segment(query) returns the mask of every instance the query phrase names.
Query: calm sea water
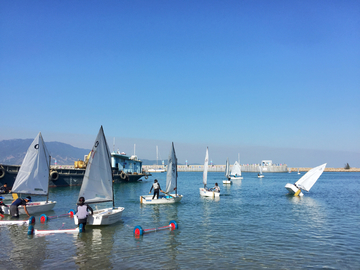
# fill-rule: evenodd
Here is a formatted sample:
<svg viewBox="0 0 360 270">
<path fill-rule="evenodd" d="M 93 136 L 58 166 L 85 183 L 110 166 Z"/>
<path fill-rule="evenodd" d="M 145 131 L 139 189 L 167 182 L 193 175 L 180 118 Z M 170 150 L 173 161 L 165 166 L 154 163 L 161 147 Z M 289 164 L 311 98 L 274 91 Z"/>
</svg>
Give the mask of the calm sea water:
<svg viewBox="0 0 360 270">
<path fill-rule="evenodd" d="M 335 173 L 325 172 L 310 191 L 301 198 L 286 196 L 285 183 L 294 183 L 300 176 L 295 173 L 281 173 L 265 174 L 265 178 L 259 180 L 256 173 L 243 173 L 244 179 L 227 187 L 222 184 L 223 173 L 209 173 L 208 180 L 209 186 L 219 183 L 222 193 L 219 200 L 199 197 L 199 189 L 202 185 L 202 173 L 181 172 L 178 179 L 178 191 L 185 196 L 180 203 L 172 205 L 140 205 L 139 196 L 149 192 L 153 179 L 157 178 L 164 189 L 166 174 L 155 174 L 147 180 L 139 183 L 117 184 L 115 188 L 116 196 L 116 205 L 125 207 L 121 222 L 111 226 L 89 227 L 87 232 L 77 235 L 58 234 L 54 235 L 28 237 L 26 226 L 0 226 L 0 269 L 143 269 L 147 268 L 158 269 L 300 269 L 306 268 L 351 269 L 360 269 L 360 173 Z M 45 213 L 49 215 L 58 215 L 66 213 L 71 209 L 75 208 L 79 187 L 51 189 L 50 199 L 58 201 L 53 211 Z M 167 230 L 146 234 L 138 239 L 134 237 L 133 230 L 136 225 L 140 225 L 145 229 L 168 225 L 170 220 L 176 220 L 180 228 L 171 232 Z M 75 228 L 73 220 L 69 218 L 51 219 L 47 224 L 35 223 L 35 229 Z"/>
</svg>

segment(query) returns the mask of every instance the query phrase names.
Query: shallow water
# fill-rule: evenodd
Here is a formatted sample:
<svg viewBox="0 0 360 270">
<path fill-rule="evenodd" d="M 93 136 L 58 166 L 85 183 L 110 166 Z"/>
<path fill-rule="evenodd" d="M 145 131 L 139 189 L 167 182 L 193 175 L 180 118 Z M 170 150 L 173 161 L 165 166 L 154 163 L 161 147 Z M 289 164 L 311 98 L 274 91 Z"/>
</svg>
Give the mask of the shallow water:
<svg viewBox="0 0 360 270">
<path fill-rule="evenodd" d="M 149 193 L 154 178 L 159 179 L 160 184 L 164 189 L 166 174 L 155 174 L 147 180 L 139 183 L 115 184 L 116 205 L 125 207 L 121 222 L 111 226 L 87 227 L 87 231 L 79 235 L 60 234 L 44 236 L 27 237 L 27 226 L 0 226 L 1 251 L 0 256 L 0 269 L 96 269 L 143 269 L 147 268 L 176 269 L 208 269 L 212 268 L 229 269 L 301 269 L 305 268 L 360 269 L 360 196 L 360 173 L 338 173 L 324 172 L 312 189 L 301 198 L 288 196 L 284 187 L 286 183 L 294 183 L 300 176 L 295 173 L 279 173 L 265 174 L 264 179 L 258 179 L 256 173 L 243 173 L 244 178 L 227 187 L 222 184 L 223 173 L 209 173 L 208 178 L 209 187 L 219 182 L 222 194 L 219 199 L 201 198 L 198 191 L 202 185 L 202 173 L 180 172 L 178 180 L 178 193 L 185 195 L 180 203 L 172 205 L 140 205 L 139 196 Z M 74 208 L 80 187 L 51 188 L 50 199 L 58 202 L 53 211 L 46 213 L 51 216 L 63 214 Z M 134 237 L 133 230 L 136 225 L 141 225 L 144 229 L 160 227 L 168 224 L 170 220 L 176 220 L 179 226 L 177 230 L 171 231 L 167 230 L 146 234 L 138 239 Z M 53 219 L 44 225 L 38 222 L 39 214 L 34 228 L 42 229 L 75 228 L 73 220 L 67 217 Z"/>
</svg>

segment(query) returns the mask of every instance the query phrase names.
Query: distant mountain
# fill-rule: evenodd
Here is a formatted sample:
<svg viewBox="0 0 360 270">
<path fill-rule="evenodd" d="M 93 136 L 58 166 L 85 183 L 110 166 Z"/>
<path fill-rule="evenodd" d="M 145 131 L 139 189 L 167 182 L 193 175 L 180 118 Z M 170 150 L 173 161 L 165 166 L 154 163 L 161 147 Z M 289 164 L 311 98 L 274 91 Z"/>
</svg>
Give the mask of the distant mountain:
<svg viewBox="0 0 360 270">
<path fill-rule="evenodd" d="M 80 160 L 84 160 L 84 156 L 88 154 L 92 150 L 88 149 L 84 149 L 71 146 L 71 145 L 59 142 L 46 142 L 46 145 L 51 156 L 52 156 L 52 160 L 51 164 L 54 165 L 56 159 L 57 165 L 73 165 L 75 161 Z M 34 139 L 13 139 L 11 140 L 6 140 L 0 141 L 0 164 L 13 165 L 21 165 L 27 151 L 33 140 Z M 143 165 L 152 165 L 156 164 L 156 160 L 151 160 L 143 159 L 139 158 L 143 163 Z M 165 160 L 165 165 L 167 164 L 167 160 Z"/>
<path fill-rule="evenodd" d="M 79 160 L 83 160 L 85 155 L 87 155 L 90 151 L 90 149 L 85 149 L 74 147 L 68 144 L 57 142 L 46 142 L 46 145 L 51 156 L 52 156 L 52 160 L 51 164 L 55 164 L 55 159 L 58 165 L 73 165 L 75 161 Z M 0 141 L 0 163 L 10 165 L 21 165 L 27 151 L 33 140 L 34 139 L 14 139 L 12 140 L 6 140 Z"/>
</svg>

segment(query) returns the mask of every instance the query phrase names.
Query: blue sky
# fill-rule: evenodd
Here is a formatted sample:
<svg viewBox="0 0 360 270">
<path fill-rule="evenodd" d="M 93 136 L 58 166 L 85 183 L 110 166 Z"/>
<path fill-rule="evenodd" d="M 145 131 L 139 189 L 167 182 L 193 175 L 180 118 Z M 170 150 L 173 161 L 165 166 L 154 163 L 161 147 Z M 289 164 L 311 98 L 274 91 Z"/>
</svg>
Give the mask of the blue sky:
<svg viewBox="0 0 360 270">
<path fill-rule="evenodd" d="M 0 139 L 33 138 L 41 131 L 45 141 L 59 141 L 83 148 L 91 148 L 101 124 L 111 146 L 115 137 L 116 147 L 132 152 L 135 143 L 138 157 L 148 159 L 155 159 L 155 148 L 158 144 L 162 158 L 166 158 L 173 140 L 180 161 L 203 162 L 206 146 L 209 146 L 210 156 L 216 163 L 224 163 L 227 156 L 234 162 L 241 152 L 241 163 L 254 163 L 266 159 L 295 166 L 316 166 L 333 159 L 330 165 L 341 168 L 347 161 L 353 166 L 360 167 L 360 1 L 125 1 L 0 1 L 0 72 L 1 112 Z M 309 157 L 297 158 L 297 152 L 309 153 Z M 311 151 L 324 154 L 315 159 Z"/>
</svg>

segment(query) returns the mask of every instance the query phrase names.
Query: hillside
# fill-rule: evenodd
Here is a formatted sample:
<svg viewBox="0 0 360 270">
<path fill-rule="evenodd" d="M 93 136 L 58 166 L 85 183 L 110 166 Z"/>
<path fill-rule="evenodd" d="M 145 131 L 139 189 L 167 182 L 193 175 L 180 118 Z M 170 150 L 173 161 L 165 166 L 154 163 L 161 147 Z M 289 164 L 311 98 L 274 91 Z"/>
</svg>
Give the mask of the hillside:
<svg viewBox="0 0 360 270">
<path fill-rule="evenodd" d="M 83 160 L 85 155 L 87 155 L 90 151 L 90 149 L 84 149 L 75 147 L 68 144 L 63 143 L 59 142 L 45 142 L 49 152 L 52 157 L 52 165 L 55 165 L 55 159 L 58 165 L 73 165 L 75 161 L 79 160 Z M 33 139 L 13 139 L 11 140 L 6 140 L 0 141 L 0 164 L 13 165 L 21 165 L 29 146 L 32 143 Z M 156 164 L 156 160 L 142 160 L 144 165 L 151 165 Z M 167 162 L 165 160 L 165 165 Z M 138 158 L 141 159 L 141 157 Z"/>
</svg>

